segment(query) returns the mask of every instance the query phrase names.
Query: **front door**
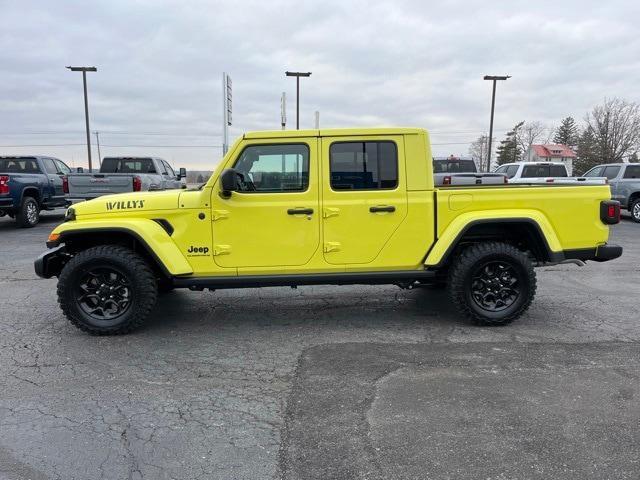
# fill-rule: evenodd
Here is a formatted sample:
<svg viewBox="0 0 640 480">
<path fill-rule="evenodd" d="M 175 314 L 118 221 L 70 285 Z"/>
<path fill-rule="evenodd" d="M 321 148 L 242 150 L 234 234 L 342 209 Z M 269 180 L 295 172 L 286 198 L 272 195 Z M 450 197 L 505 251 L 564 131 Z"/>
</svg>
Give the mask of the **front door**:
<svg viewBox="0 0 640 480">
<path fill-rule="evenodd" d="M 322 139 L 323 199 L 323 245 L 325 261 L 332 264 L 365 264 L 373 262 L 407 215 L 407 200 L 403 140 L 401 136 L 376 137 L 327 137 Z"/>
<path fill-rule="evenodd" d="M 317 138 L 302 138 L 293 142 L 275 141 L 248 143 L 229 166 L 236 169 L 244 178 L 239 192 L 233 192 L 229 198 L 220 198 L 218 181 L 212 193 L 213 250 L 215 262 L 222 267 L 253 267 L 302 266 L 310 261 L 320 242 L 320 227 Z"/>
</svg>

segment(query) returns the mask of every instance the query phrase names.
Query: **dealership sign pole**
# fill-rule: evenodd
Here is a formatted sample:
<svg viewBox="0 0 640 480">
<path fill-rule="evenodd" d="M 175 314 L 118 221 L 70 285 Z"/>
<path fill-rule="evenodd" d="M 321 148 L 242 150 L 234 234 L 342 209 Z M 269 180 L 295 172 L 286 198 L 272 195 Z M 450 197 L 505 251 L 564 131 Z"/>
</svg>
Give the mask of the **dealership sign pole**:
<svg viewBox="0 0 640 480">
<path fill-rule="evenodd" d="M 232 126 L 232 81 L 230 76 L 223 72 L 222 81 L 223 105 L 223 155 L 226 155 L 228 148 L 228 126 Z"/>
</svg>

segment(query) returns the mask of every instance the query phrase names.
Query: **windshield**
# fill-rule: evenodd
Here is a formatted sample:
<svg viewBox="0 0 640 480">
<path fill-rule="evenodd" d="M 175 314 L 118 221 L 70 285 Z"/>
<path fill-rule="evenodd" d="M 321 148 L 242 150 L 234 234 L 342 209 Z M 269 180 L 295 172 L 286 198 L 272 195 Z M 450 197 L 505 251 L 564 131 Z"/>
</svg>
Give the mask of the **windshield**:
<svg viewBox="0 0 640 480">
<path fill-rule="evenodd" d="M 472 160 L 461 160 L 458 159 L 454 160 L 434 160 L 434 173 L 475 173 L 477 170 L 475 164 Z"/>
<path fill-rule="evenodd" d="M 156 173 L 152 158 L 105 158 L 102 163 L 100 170 L 100 173 Z"/>
<path fill-rule="evenodd" d="M 40 173 L 36 159 L 32 157 L 13 157 L 11 158 L 0 158 L 0 172 L 7 173 Z"/>
</svg>

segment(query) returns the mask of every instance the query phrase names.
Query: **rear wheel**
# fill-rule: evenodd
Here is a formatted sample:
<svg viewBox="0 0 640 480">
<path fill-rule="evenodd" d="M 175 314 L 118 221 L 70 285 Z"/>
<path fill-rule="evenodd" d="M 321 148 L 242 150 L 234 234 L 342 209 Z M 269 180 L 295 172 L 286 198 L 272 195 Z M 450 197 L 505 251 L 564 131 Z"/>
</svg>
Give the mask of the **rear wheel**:
<svg viewBox="0 0 640 480">
<path fill-rule="evenodd" d="M 638 198 L 633 200 L 630 206 L 629 210 L 632 218 L 635 222 L 640 223 L 640 198 Z"/>
<path fill-rule="evenodd" d="M 472 245 L 461 253 L 452 266 L 449 275 L 449 288 L 452 301 L 461 312 L 476 324 L 495 326 L 508 324 L 519 317 L 527 310 L 535 295 L 536 289 L 536 279 L 532 264 L 527 255 L 511 245 L 498 242 L 490 242 Z"/>
<path fill-rule="evenodd" d="M 19 210 L 16 215 L 16 220 L 19 226 L 23 228 L 27 228 L 34 227 L 39 221 L 40 208 L 37 200 L 29 196 L 24 196 Z"/>
<path fill-rule="evenodd" d="M 60 306 L 67 319 L 78 328 L 93 335 L 106 335 L 127 333 L 141 326 L 147 318 L 157 299 L 158 291 L 155 277 L 153 271 L 143 258 L 128 248 L 117 246 L 104 245 L 87 249 L 77 254 L 67 263 L 60 274 L 57 291 Z"/>
</svg>

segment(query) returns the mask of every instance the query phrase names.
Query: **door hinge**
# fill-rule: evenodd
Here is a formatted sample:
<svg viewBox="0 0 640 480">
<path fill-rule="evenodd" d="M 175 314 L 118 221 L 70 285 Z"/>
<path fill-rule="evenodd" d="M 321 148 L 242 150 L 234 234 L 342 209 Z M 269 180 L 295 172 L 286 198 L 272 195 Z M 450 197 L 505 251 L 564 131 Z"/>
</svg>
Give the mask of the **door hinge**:
<svg viewBox="0 0 640 480">
<path fill-rule="evenodd" d="M 213 250 L 213 255 L 216 256 L 228 254 L 232 253 L 231 252 L 231 246 L 229 245 L 214 245 Z"/>
<path fill-rule="evenodd" d="M 212 210 L 212 221 L 214 221 L 228 218 L 229 214 L 229 210 Z"/>
<path fill-rule="evenodd" d="M 339 251 L 341 247 L 341 243 L 339 242 L 325 242 L 324 245 L 324 252 L 327 253 L 337 251 Z"/>
<path fill-rule="evenodd" d="M 339 215 L 340 209 L 338 208 L 329 207 L 323 209 L 323 218 L 328 218 Z"/>
</svg>

